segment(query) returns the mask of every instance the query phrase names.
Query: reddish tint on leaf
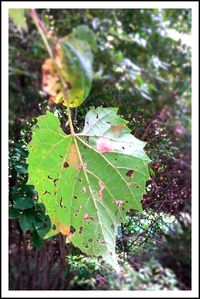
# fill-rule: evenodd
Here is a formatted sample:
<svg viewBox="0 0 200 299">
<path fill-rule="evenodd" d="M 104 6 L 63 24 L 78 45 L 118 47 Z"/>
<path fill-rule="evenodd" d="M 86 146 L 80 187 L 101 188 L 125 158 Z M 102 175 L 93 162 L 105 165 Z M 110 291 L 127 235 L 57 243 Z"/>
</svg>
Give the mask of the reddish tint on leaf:
<svg viewBox="0 0 200 299">
<path fill-rule="evenodd" d="M 103 192 L 101 192 L 105 189 L 105 185 L 102 183 L 103 182 L 99 180 L 99 184 L 100 188 L 98 192 L 99 199 L 102 200 L 103 198 Z"/>
<path fill-rule="evenodd" d="M 86 193 L 86 187 L 83 187 L 82 190 L 83 193 Z"/>
<path fill-rule="evenodd" d="M 86 220 L 89 218 L 89 214 L 88 213 L 84 214 L 84 215 L 83 219 Z"/>
<path fill-rule="evenodd" d="M 97 150 L 102 153 L 107 152 L 112 152 L 113 150 L 112 141 L 111 143 L 110 139 L 104 137 L 100 137 L 97 141 Z"/>
<path fill-rule="evenodd" d="M 119 208 L 121 208 L 123 204 L 123 201 L 121 200 L 117 200 L 113 201 L 117 206 Z"/>
<path fill-rule="evenodd" d="M 82 163 L 84 164 L 80 163 L 77 165 L 77 169 L 86 169 L 87 167 L 87 163 Z"/>
</svg>

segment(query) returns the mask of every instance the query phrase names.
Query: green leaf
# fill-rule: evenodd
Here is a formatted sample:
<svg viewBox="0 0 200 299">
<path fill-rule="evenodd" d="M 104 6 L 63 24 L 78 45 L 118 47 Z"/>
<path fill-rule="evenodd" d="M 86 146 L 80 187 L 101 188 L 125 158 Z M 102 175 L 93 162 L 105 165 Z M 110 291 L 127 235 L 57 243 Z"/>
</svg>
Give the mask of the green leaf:
<svg viewBox="0 0 200 299">
<path fill-rule="evenodd" d="M 23 163 L 20 163 L 16 165 L 15 164 L 14 168 L 16 172 L 20 174 L 24 174 L 27 173 L 27 165 Z"/>
<path fill-rule="evenodd" d="M 142 210 L 141 203 L 145 189 L 146 182 L 149 178 L 148 164 L 150 160 L 144 152 L 143 148 L 145 143 L 132 136 L 126 125 L 127 121 L 118 116 L 116 108 L 100 108 L 89 111 L 86 116 L 85 126 L 81 134 L 66 135 L 60 127 L 59 118 L 50 112 L 38 118 L 37 124 L 33 129 L 32 140 L 28 146 L 29 154 L 27 162 L 29 175 L 28 184 L 34 184 L 39 196 L 39 201 L 45 204 L 47 214 L 51 217 L 52 227 L 47 237 L 54 235 L 61 232 L 79 248 L 84 252 L 91 255 L 102 256 L 114 267 L 119 270 L 115 253 L 115 241 L 118 224 L 124 221 L 127 212 L 131 209 Z"/>
<path fill-rule="evenodd" d="M 42 241 L 36 230 L 35 229 L 32 233 L 32 241 L 34 245 L 37 249 L 41 249 L 42 247 Z"/>
<path fill-rule="evenodd" d="M 27 24 L 25 18 L 25 9 L 9 9 L 9 16 L 15 24 L 19 29 L 27 29 Z"/>
<path fill-rule="evenodd" d="M 20 211 L 17 209 L 12 208 L 14 207 L 10 207 L 9 210 L 9 219 L 18 219 L 19 215 L 20 215 Z"/>
<path fill-rule="evenodd" d="M 93 77 L 92 67 L 93 59 L 92 49 L 96 50 L 96 42 L 94 33 L 86 26 L 80 26 L 74 30 L 72 34 L 59 40 L 55 48 L 55 60 L 59 66 L 63 78 L 66 83 L 68 91 L 68 99 L 70 107 L 76 107 L 80 106 L 87 97 L 90 91 Z M 51 95 L 50 102 L 57 103 L 64 103 L 64 97 L 61 83 L 58 79 L 57 72 L 53 63 L 52 59 L 47 59 L 43 65 L 43 73 L 42 78 L 43 86 L 43 90 Z"/>
<path fill-rule="evenodd" d="M 14 203 L 14 208 L 17 209 L 25 210 L 28 209 L 32 208 L 34 205 L 34 200 L 29 198 L 17 198 L 15 205 Z"/>
<path fill-rule="evenodd" d="M 30 223 L 28 218 L 26 214 L 20 214 L 19 218 L 19 222 L 20 226 L 24 233 L 27 231 L 32 229 L 31 223 Z"/>
<path fill-rule="evenodd" d="M 78 40 L 81 40 L 87 43 L 94 52 L 97 51 L 97 45 L 95 33 L 86 25 L 81 25 L 75 28 L 74 27 L 72 34 L 69 36 L 72 38 L 74 38 Z"/>
</svg>

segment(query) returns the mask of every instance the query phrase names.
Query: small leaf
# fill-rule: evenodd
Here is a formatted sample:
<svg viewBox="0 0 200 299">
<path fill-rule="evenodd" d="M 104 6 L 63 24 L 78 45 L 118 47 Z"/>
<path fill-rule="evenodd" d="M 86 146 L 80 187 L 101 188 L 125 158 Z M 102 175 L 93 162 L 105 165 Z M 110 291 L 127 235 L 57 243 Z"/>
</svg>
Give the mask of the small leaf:
<svg viewBox="0 0 200 299">
<path fill-rule="evenodd" d="M 35 229 L 32 233 L 32 241 L 34 245 L 37 249 L 41 249 L 42 247 L 42 241 L 36 230 Z"/>
<path fill-rule="evenodd" d="M 27 24 L 25 18 L 25 9 L 9 9 L 9 16 L 19 29 L 27 29 Z"/>
<path fill-rule="evenodd" d="M 9 218 L 12 219 L 18 219 L 19 215 L 20 215 L 20 211 L 17 209 L 15 209 L 11 207 L 9 209 Z"/>
<path fill-rule="evenodd" d="M 21 164 L 14 165 L 16 166 L 14 167 L 17 173 L 22 174 L 28 173 L 27 172 L 27 165 L 23 163 L 19 163 Z"/>
<path fill-rule="evenodd" d="M 31 223 L 30 223 L 28 218 L 26 214 L 21 214 L 19 217 L 19 222 L 20 226 L 24 233 L 27 231 L 32 229 Z"/>
<path fill-rule="evenodd" d="M 33 199 L 27 198 L 18 198 L 15 204 L 14 203 L 14 208 L 17 209 L 25 210 L 28 209 L 32 208 L 34 206 L 34 202 Z"/>
</svg>

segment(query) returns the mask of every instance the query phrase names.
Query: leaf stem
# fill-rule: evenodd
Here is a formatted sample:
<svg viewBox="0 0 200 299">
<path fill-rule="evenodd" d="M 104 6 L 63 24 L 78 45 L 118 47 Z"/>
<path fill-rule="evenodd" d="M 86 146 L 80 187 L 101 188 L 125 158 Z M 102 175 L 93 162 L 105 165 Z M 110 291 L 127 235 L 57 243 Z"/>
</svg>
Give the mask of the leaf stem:
<svg viewBox="0 0 200 299">
<path fill-rule="evenodd" d="M 62 73 L 58 64 L 54 57 L 53 52 L 49 44 L 47 37 L 47 30 L 44 30 L 44 26 L 41 25 L 42 23 L 37 14 L 35 10 L 36 9 L 29 9 L 28 11 L 32 18 L 41 37 L 49 55 L 51 58 L 54 64 L 59 78 L 62 86 L 62 90 L 64 95 L 64 100 L 66 104 L 67 108 L 67 112 L 69 123 L 71 135 L 75 135 L 72 119 L 71 114 L 69 102 L 68 97 L 68 93 L 67 86 L 63 77 Z M 54 38 L 53 39 L 54 42 L 58 40 Z"/>
</svg>

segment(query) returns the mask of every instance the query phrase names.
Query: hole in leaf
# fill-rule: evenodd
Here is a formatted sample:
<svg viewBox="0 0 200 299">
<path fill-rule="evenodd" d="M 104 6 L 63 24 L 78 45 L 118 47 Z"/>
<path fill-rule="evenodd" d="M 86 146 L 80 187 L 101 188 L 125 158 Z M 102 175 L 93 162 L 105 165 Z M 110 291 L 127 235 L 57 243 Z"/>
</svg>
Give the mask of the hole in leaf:
<svg viewBox="0 0 200 299">
<path fill-rule="evenodd" d="M 63 165 L 64 168 L 68 168 L 69 166 L 69 164 L 65 161 Z"/>
<path fill-rule="evenodd" d="M 54 186 L 56 186 L 56 184 L 58 180 L 59 179 L 54 179 L 53 182 L 54 182 Z"/>
<path fill-rule="evenodd" d="M 134 170 L 128 170 L 126 174 L 125 175 L 131 178 L 133 178 L 134 174 Z"/>
<path fill-rule="evenodd" d="M 74 198 L 77 199 L 77 196 L 74 195 Z"/>
<path fill-rule="evenodd" d="M 46 194 L 50 194 L 50 195 L 52 194 L 48 191 L 46 189 L 44 193 L 43 191 L 44 196 Z"/>
<path fill-rule="evenodd" d="M 83 231 L 83 227 L 79 227 L 78 230 L 79 233 L 81 234 Z"/>
<path fill-rule="evenodd" d="M 62 200 L 62 196 L 60 199 L 60 207 L 63 208 Z"/>
<path fill-rule="evenodd" d="M 70 233 L 74 233 L 76 230 L 71 224 L 70 229 Z"/>
</svg>

